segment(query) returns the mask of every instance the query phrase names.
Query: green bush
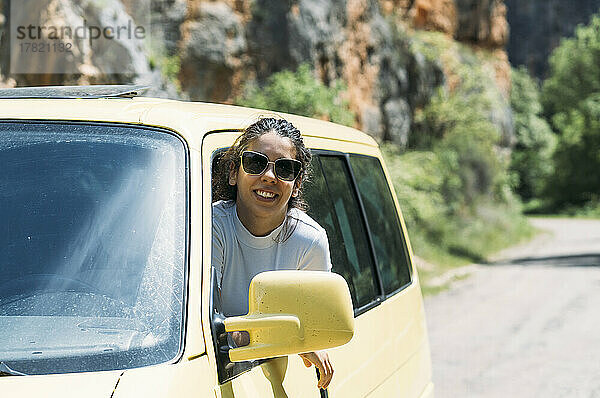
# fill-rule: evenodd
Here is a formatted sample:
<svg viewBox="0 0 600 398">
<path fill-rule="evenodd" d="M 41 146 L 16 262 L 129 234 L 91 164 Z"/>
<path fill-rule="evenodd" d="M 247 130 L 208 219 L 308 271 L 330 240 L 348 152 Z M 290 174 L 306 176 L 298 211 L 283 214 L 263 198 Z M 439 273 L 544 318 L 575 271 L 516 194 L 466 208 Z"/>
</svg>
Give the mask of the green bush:
<svg viewBox="0 0 600 398">
<path fill-rule="evenodd" d="M 478 54 L 441 36 L 420 34 L 414 44 L 418 50 L 441 60 L 449 83 L 434 94 L 428 105 L 416 112 L 407 152 L 403 153 L 392 145 L 383 146 L 383 151 L 405 219 L 415 253 L 430 263 L 421 270 L 426 292 L 429 280 L 455 266 L 483 260 L 492 253 L 531 235 L 532 231 L 521 212 L 521 205 L 512 192 L 513 176 L 509 171 L 510 159 L 508 149 L 500 147 L 501 133 L 500 127 L 493 123 L 493 115 L 504 110 L 508 105 L 496 85 L 490 61 L 485 54 Z"/>
<path fill-rule="evenodd" d="M 387 164 L 410 236 L 411 242 L 416 254 L 440 265 L 434 270 L 425 270 L 425 286 L 429 277 L 436 276 L 454 266 L 476 261 L 484 261 L 487 256 L 502 248 L 531 236 L 532 230 L 521 213 L 519 204 L 514 200 L 508 200 L 503 204 L 480 197 L 469 207 L 468 211 L 456 211 L 444 195 L 444 187 L 453 171 L 446 168 L 444 154 L 432 151 L 410 151 L 402 154 L 397 147 L 390 144 L 381 147 Z"/>
<path fill-rule="evenodd" d="M 513 149 L 511 160 L 510 170 L 517 176 L 516 191 L 523 199 L 528 201 L 541 196 L 546 182 L 554 171 L 552 157 L 556 142 L 556 138 L 546 120 L 541 116 L 542 108 L 540 101 L 540 90 L 537 84 L 529 75 L 525 68 L 521 67 L 517 69 L 513 69 L 511 74 L 512 86 L 510 101 L 513 112 L 516 143 Z"/>
<path fill-rule="evenodd" d="M 489 119 L 492 109 L 497 105 L 495 95 L 491 92 L 495 86 L 494 82 L 483 71 L 478 65 L 459 64 L 453 66 L 453 72 L 460 84 L 451 91 L 444 87 L 438 89 L 431 99 L 429 104 L 422 110 L 416 112 L 415 119 L 415 126 L 416 130 L 411 137 L 410 147 L 414 149 L 429 149 L 446 135 L 457 128 L 482 129 L 488 132 L 496 129 Z M 497 132 L 492 135 L 498 136 Z"/>
<path fill-rule="evenodd" d="M 159 70 L 163 79 L 167 82 L 171 83 L 176 89 L 180 94 L 182 89 L 179 79 L 179 75 L 181 68 L 181 60 L 178 54 L 169 55 L 163 43 L 156 41 L 152 41 L 148 48 L 148 56 L 149 66 L 151 70 Z"/>
<path fill-rule="evenodd" d="M 600 219 L 600 203 L 599 199 L 594 201 L 588 201 L 585 205 L 581 206 L 570 206 L 565 208 L 561 213 L 572 217 L 594 219 Z"/>
<path fill-rule="evenodd" d="M 410 231 L 417 230 L 429 240 L 440 240 L 444 234 L 443 228 L 447 223 L 448 214 L 446 201 L 442 193 L 442 187 L 444 183 L 444 175 L 439 171 L 443 168 L 436 154 L 430 151 L 412 151 L 402 154 L 394 144 L 386 144 L 381 147 L 399 200 L 401 204 L 404 219 Z"/>
<path fill-rule="evenodd" d="M 506 168 L 495 148 L 498 137 L 497 130 L 484 128 L 489 126 L 484 125 L 479 128 L 471 128 L 466 125 L 457 127 L 451 131 L 434 148 L 440 159 L 445 178 L 442 191 L 453 214 L 458 214 L 469 209 L 481 199 L 492 201 L 503 201 L 507 184 L 506 178 Z"/>
<path fill-rule="evenodd" d="M 452 213 L 463 212 L 483 195 L 490 200 L 504 200 L 506 193 L 510 191 L 506 160 L 497 147 L 500 139 L 500 131 L 489 119 L 494 107 L 499 105 L 495 103 L 496 98 L 489 88 L 493 86 L 491 79 L 476 65 L 459 65 L 455 71 L 460 78 L 461 84 L 451 94 L 441 88 L 427 106 L 415 116 L 416 130 L 414 134 L 413 148 L 423 150 L 433 150 L 440 163 L 440 171 L 444 177 L 440 189 Z"/>
<path fill-rule="evenodd" d="M 295 73 L 287 70 L 273 74 L 268 80 L 266 86 L 261 88 L 251 84 L 246 86 L 243 95 L 235 101 L 239 105 L 325 119 L 341 124 L 352 126 L 355 120 L 354 114 L 350 111 L 347 101 L 342 100 L 342 93 L 345 88 L 340 82 L 336 82 L 333 87 L 328 87 L 315 77 L 313 72 L 308 64 L 302 64 Z"/>
</svg>

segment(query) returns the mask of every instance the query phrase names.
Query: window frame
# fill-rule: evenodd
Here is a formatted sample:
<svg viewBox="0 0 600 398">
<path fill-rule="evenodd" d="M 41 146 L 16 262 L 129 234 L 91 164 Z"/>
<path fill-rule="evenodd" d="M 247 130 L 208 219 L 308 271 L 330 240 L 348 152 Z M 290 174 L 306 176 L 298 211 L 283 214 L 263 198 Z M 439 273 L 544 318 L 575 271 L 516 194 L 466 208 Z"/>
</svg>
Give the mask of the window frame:
<svg viewBox="0 0 600 398">
<path fill-rule="evenodd" d="M 391 182 L 389 180 L 383 163 L 379 157 L 352 152 L 344 152 L 331 150 L 311 149 L 311 153 L 318 156 L 320 167 L 324 170 L 320 161 L 320 156 L 329 156 L 343 158 L 345 166 L 349 173 L 353 193 L 359 206 L 359 211 L 361 215 L 361 220 L 365 228 L 370 253 L 375 269 L 375 276 L 380 295 L 374 301 L 361 307 L 354 309 L 355 317 L 375 307 L 387 299 L 397 294 L 412 285 L 414 281 L 414 276 L 412 260 L 408 248 L 407 237 L 402 227 L 402 222 L 396 201 L 394 199 Z M 369 226 L 367 216 L 362 198 L 360 193 L 355 174 L 350 161 L 350 156 L 376 159 L 379 164 L 387 185 L 394 207 L 395 214 L 402 236 L 403 250 L 407 259 L 410 279 L 408 283 L 387 294 L 385 292 L 379 263 L 378 263 L 372 236 L 372 232 Z M 329 192 L 329 185 L 327 182 L 326 172 L 324 172 L 325 178 L 325 182 Z"/>
<path fill-rule="evenodd" d="M 349 161 L 349 153 L 329 150 L 315 150 L 311 149 L 311 153 L 315 155 L 323 174 L 325 181 L 325 185 L 328 191 L 329 196 L 328 200 L 331 200 L 331 189 L 327 177 L 327 172 L 320 161 L 322 156 L 341 159 L 345 168 L 348 173 L 349 178 L 348 182 L 351 188 L 351 194 L 354 198 L 358 206 L 358 211 L 360 215 L 363 228 L 366 234 L 368 250 L 372 261 L 373 267 L 372 272 L 375 279 L 375 286 L 377 290 L 376 294 L 370 302 L 360 307 L 354 308 L 354 316 L 356 317 L 379 305 L 384 299 L 384 292 L 382 280 L 377 266 L 373 243 L 371 238 L 371 234 L 366 219 L 363 204 L 356 186 L 356 180 L 353 171 L 350 166 Z"/>
<path fill-rule="evenodd" d="M 211 264 L 209 285 L 210 287 L 209 306 L 208 310 L 210 323 L 209 327 L 211 331 L 211 341 L 213 345 L 218 382 L 222 385 L 233 380 L 241 375 L 250 371 L 268 360 L 269 359 L 254 360 L 239 362 L 231 362 L 228 353 L 230 349 L 226 331 L 225 330 L 224 321 L 227 317 L 221 312 L 216 310 L 218 299 L 216 284 L 216 273 Z M 218 161 L 218 157 L 223 155 L 232 145 L 214 148 L 211 152 L 209 176 L 210 175 L 211 189 L 209 193 L 211 206 L 211 224 L 212 222 L 212 205 L 214 202 L 214 196 L 212 190 L 212 183 L 214 167 Z M 225 129 L 212 131 L 210 133 L 215 133 L 224 132 L 228 133 L 241 131 Z M 211 231 L 211 242 L 212 240 L 212 229 Z"/>
<path fill-rule="evenodd" d="M 346 157 L 349 167 L 352 171 L 350 156 L 374 159 L 378 161 L 389 190 L 390 197 L 392 201 L 397 221 L 400 229 L 402 244 L 402 249 L 407 260 L 407 265 L 409 273 L 409 281 L 403 285 L 389 293 L 385 295 L 385 289 L 383 290 L 384 294 L 384 300 L 397 294 L 412 285 L 414 281 L 413 260 L 408 247 L 408 234 L 403 228 L 403 220 L 399 212 L 399 206 L 394 196 L 393 187 L 389 179 L 383 162 L 378 157 L 355 153 L 348 153 Z M 361 201 L 363 216 L 366 220 L 366 212 L 362 203 L 362 199 L 358 190 L 358 185 L 354 179 L 355 189 L 356 190 Z M 374 256 L 375 254 L 375 248 L 373 244 L 371 236 L 369 238 Z M 380 268 L 376 258 L 375 260 L 375 265 L 379 273 Z M 368 233 L 371 234 L 370 228 Z"/>
</svg>

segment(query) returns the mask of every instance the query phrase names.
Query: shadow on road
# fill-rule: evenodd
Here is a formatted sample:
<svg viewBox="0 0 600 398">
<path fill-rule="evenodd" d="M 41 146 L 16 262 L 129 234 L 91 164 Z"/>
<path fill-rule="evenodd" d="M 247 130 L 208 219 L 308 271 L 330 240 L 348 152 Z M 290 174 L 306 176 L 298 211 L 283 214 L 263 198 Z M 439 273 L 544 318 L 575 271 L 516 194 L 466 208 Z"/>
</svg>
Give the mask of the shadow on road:
<svg viewBox="0 0 600 398">
<path fill-rule="evenodd" d="M 486 263 L 484 265 L 494 266 L 505 265 L 522 265 L 526 266 L 535 265 L 540 265 L 562 267 L 600 267 L 600 254 L 594 253 L 589 254 L 571 255 L 559 256 L 537 257 L 526 257 L 494 262 Z"/>
</svg>

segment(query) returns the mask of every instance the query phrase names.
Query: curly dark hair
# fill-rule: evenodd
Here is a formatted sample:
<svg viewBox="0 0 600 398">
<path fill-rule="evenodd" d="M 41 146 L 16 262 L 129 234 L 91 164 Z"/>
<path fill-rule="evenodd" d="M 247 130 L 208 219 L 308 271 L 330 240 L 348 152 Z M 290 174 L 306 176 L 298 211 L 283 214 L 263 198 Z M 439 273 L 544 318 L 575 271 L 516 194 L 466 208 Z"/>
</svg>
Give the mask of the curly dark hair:
<svg viewBox="0 0 600 398">
<path fill-rule="evenodd" d="M 275 133 L 282 137 L 290 139 L 294 146 L 296 154 L 295 158 L 302 163 L 302 169 L 295 183 L 300 185 L 297 197 L 291 197 L 288 203 L 288 209 L 295 208 L 305 211 L 307 209 L 307 205 L 303 198 L 301 186 L 310 177 L 310 164 L 312 156 L 310 152 L 305 146 L 300 131 L 291 123 L 284 119 L 278 119 L 269 117 L 260 119 L 246 128 L 231 147 L 220 157 L 213 173 L 212 185 L 213 197 L 213 201 L 222 200 L 230 200 L 235 202 L 237 195 L 237 187 L 229 185 L 229 173 L 231 169 L 239 170 L 240 164 L 240 159 L 242 152 L 248 148 L 252 142 L 264 134 L 271 132 Z"/>
</svg>

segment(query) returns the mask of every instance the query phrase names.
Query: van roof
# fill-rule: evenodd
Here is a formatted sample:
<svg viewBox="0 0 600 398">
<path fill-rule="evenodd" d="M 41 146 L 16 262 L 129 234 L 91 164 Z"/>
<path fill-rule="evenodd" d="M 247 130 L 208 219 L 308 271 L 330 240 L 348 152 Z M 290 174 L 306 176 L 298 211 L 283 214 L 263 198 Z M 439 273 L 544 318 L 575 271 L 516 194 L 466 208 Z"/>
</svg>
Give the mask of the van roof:
<svg viewBox="0 0 600 398">
<path fill-rule="evenodd" d="M 121 96 L 74 98 L 41 97 L 29 98 L 0 97 L 0 120 L 55 120 L 113 122 L 141 124 L 167 128 L 177 131 L 186 139 L 191 147 L 200 148 L 202 139 L 208 132 L 220 130 L 241 130 L 261 117 L 268 116 L 284 117 L 300 129 L 303 135 L 359 143 L 371 146 L 377 146 L 375 140 L 368 135 L 352 128 L 324 121 L 301 116 L 236 106 L 210 103 L 190 102 L 143 97 L 125 98 Z"/>
<path fill-rule="evenodd" d="M 149 88 L 149 86 L 137 85 L 91 85 L 87 86 L 50 86 L 28 87 L 4 88 L 0 88 L 0 98 L 64 98 L 111 98 L 120 97 L 129 98 L 137 96 Z"/>
</svg>

